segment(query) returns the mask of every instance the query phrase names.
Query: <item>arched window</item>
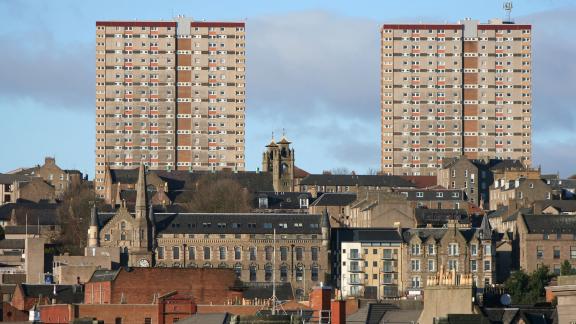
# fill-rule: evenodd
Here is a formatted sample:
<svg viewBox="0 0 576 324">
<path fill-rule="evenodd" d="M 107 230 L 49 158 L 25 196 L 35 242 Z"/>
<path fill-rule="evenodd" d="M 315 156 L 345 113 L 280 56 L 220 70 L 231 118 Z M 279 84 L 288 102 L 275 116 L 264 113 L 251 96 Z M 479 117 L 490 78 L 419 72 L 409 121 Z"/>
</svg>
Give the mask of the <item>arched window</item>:
<svg viewBox="0 0 576 324">
<path fill-rule="evenodd" d="M 211 258 L 211 251 L 210 247 L 204 247 L 204 260 L 210 260 Z"/>
<path fill-rule="evenodd" d="M 255 261 L 256 259 L 257 250 L 256 247 L 250 247 L 249 250 L 249 257 L 250 261 Z"/>
<path fill-rule="evenodd" d="M 273 248 L 272 246 L 266 246 L 265 249 L 265 257 L 267 261 L 268 261 L 272 260 Z"/>
<path fill-rule="evenodd" d="M 241 247 L 235 247 L 234 250 L 234 259 L 237 260 L 241 260 Z"/>
<path fill-rule="evenodd" d="M 219 259 L 222 260 L 226 260 L 226 257 L 227 251 L 225 246 L 220 246 L 219 249 Z"/>
<path fill-rule="evenodd" d="M 236 263 L 234 266 L 234 271 L 238 279 L 239 277 L 240 279 L 242 272 L 242 264 L 240 263 Z"/>
<path fill-rule="evenodd" d="M 319 272 L 319 268 L 317 264 L 313 264 L 311 268 L 311 280 L 314 281 L 318 281 Z"/>
<path fill-rule="evenodd" d="M 268 263 L 265 266 L 265 281 L 271 281 L 272 279 L 272 270 L 273 272 L 272 264 Z"/>
<path fill-rule="evenodd" d="M 280 267 L 280 281 L 285 282 L 287 281 L 288 277 L 288 266 L 286 264 L 282 264 Z"/>
<path fill-rule="evenodd" d="M 124 221 L 123 220 L 120 224 L 120 230 L 124 231 L 126 228 L 126 222 Z"/>
<path fill-rule="evenodd" d="M 302 281 L 304 278 L 304 266 L 302 264 L 298 264 L 296 267 L 296 280 L 298 281 Z"/>
<path fill-rule="evenodd" d="M 124 241 L 125 239 L 126 241 L 126 234 L 123 230 L 120 235 L 120 240 Z"/>
<path fill-rule="evenodd" d="M 255 282 L 257 279 L 257 265 L 253 264 L 251 264 L 249 268 L 249 279 L 251 282 Z"/>
</svg>

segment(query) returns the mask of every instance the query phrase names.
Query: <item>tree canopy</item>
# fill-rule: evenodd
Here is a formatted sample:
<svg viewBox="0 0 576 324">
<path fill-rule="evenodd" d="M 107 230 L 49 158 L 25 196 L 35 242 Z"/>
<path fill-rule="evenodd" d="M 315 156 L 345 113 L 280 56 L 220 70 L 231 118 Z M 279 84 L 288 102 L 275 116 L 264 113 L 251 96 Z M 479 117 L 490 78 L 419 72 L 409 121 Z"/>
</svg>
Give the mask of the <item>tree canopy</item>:
<svg viewBox="0 0 576 324">
<path fill-rule="evenodd" d="M 522 270 L 516 271 L 508 278 L 504 285 L 512 298 L 512 303 L 517 304 L 528 304 L 532 305 L 545 300 L 545 288 L 552 277 L 547 266 L 542 266 L 530 274 L 528 274 Z"/>
</svg>

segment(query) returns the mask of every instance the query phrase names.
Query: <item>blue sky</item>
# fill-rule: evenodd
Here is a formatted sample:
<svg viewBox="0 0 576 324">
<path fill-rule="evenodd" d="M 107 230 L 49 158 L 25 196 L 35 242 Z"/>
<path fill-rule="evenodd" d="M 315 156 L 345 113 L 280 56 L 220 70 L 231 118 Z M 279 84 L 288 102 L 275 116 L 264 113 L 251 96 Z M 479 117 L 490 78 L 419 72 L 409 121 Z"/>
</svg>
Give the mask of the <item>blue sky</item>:
<svg viewBox="0 0 576 324">
<path fill-rule="evenodd" d="M 41 163 L 46 155 L 56 156 L 58 164 L 66 168 L 75 168 L 94 175 L 94 62 L 95 20 L 168 20 L 179 13 L 200 20 L 245 20 L 247 24 L 247 169 L 254 170 L 260 165 L 261 153 L 272 131 L 279 135 L 284 127 L 296 151 L 296 164 L 311 173 L 342 167 L 362 173 L 379 167 L 379 25 L 386 22 L 452 22 L 468 17 L 483 21 L 504 16 L 501 0 L 463 1 L 338 1 L 182 1 L 34 1 L 0 0 L 0 42 L 2 46 L 0 57 L 0 129 L 3 135 L 0 144 L 0 172 Z M 571 35 L 576 28 L 576 1 L 526 0 L 515 1 L 512 15 L 518 23 L 534 23 L 534 108 L 533 144 L 535 165 L 542 165 L 544 172 L 559 172 L 565 176 L 576 173 L 576 109 L 572 95 L 576 86 L 576 43 Z"/>
</svg>

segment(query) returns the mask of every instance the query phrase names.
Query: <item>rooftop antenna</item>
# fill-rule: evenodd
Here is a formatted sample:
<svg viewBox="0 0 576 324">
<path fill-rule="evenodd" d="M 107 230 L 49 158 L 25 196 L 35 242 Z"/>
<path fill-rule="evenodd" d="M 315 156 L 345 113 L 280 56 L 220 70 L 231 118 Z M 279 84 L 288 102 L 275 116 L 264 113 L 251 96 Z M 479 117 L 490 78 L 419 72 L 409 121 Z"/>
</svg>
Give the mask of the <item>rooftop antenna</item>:
<svg viewBox="0 0 576 324">
<path fill-rule="evenodd" d="M 513 3 L 510 1 L 508 1 L 504 3 L 503 8 L 506 12 L 507 18 L 506 22 L 511 22 L 511 12 L 513 8 Z"/>
</svg>

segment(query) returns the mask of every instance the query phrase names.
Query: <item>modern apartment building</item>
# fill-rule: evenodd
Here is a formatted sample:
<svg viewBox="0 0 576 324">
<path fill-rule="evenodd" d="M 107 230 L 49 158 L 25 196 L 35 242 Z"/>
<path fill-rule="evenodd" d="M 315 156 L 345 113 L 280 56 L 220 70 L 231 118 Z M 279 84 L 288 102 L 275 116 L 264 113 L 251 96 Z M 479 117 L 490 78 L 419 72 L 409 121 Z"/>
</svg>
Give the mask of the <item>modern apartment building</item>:
<svg viewBox="0 0 576 324">
<path fill-rule="evenodd" d="M 142 162 L 152 169 L 173 170 L 218 170 L 222 169 L 243 170 L 245 166 L 244 148 L 245 98 L 245 22 L 201 22 L 178 16 L 172 21 L 106 21 L 96 22 L 96 165 L 95 186 L 100 195 L 104 187 L 105 168 L 134 169 Z"/>
<path fill-rule="evenodd" d="M 381 31 L 381 170 L 384 174 L 407 175 L 434 175 L 445 158 L 463 155 L 471 159 L 519 159 L 528 167 L 531 163 L 531 73 L 531 25 L 521 25 L 494 19 L 483 25 L 476 20 L 467 19 L 454 24 L 384 24 Z"/>
</svg>

